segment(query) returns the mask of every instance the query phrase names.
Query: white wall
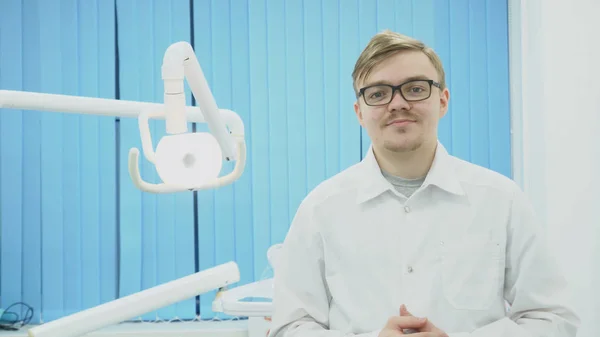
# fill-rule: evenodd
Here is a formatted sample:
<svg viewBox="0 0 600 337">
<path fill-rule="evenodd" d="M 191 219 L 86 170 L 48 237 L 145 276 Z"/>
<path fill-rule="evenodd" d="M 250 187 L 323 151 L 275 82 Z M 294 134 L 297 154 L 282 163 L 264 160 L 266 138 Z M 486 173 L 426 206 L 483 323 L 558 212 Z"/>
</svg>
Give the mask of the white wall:
<svg viewBox="0 0 600 337">
<path fill-rule="evenodd" d="M 600 249 L 593 246 L 599 246 L 600 225 L 600 112 L 600 0 L 510 0 L 511 16 L 512 78 L 514 82 L 512 107 L 514 114 L 513 120 L 515 171 L 515 178 L 521 184 L 548 227 L 549 236 L 565 274 L 575 287 L 578 308 L 581 312 L 583 323 L 578 337 L 600 337 L 600 275 Z"/>
</svg>

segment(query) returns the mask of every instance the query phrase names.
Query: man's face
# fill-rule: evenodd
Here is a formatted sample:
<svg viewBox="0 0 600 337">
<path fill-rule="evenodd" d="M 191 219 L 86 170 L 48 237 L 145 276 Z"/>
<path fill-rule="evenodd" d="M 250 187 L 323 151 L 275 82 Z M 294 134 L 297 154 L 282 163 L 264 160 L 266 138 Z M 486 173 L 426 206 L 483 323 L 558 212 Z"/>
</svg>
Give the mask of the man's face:
<svg viewBox="0 0 600 337">
<path fill-rule="evenodd" d="M 417 150 L 425 143 L 437 142 L 437 128 L 439 119 L 446 114 L 450 91 L 431 86 L 431 97 L 424 100 L 413 102 L 408 102 L 400 94 L 399 90 L 395 91 L 392 99 L 388 104 L 377 106 L 366 105 L 364 96 L 360 96 L 353 106 L 361 126 L 365 128 L 375 148 L 396 152 L 407 152 Z M 368 78 L 357 83 L 358 89 L 376 84 L 387 84 L 396 86 L 415 78 L 439 81 L 436 69 L 427 56 L 421 52 L 415 51 L 408 51 L 395 54 L 375 67 Z M 410 88 L 406 85 L 404 90 L 406 96 L 413 92 L 419 92 L 422 88 Z M 364 94 L 372 98 L 381 97 L 381 93 Z"/>
</svg>

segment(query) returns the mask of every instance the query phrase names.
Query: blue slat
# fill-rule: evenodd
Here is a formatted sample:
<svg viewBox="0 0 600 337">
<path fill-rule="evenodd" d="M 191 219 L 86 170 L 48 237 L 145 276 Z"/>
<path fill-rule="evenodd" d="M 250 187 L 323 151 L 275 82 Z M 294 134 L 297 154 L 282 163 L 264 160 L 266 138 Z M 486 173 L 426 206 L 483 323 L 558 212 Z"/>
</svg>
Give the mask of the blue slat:
<svg viewBox="0 0 600 337">
<path fill-rule="evenodd" d="M 453 131 L 452 136 L 452 146 L 451 150 L 453 154 L 465 160 L 470 160 L 470 133 L 471 125 L 469 105 L 470 99 L 469 69 L 470 65 L 469 25 L 468 6 L 468 1 L 464 0 L 453 1 L 449 9 L 450 13 L 450 52 L 451 64 L 447 66 L 454 75 L 449 83 L 451 96 L 452 126 Z"/>
<path fill-rule="evenodd" d="M 136 119 L 120 119 L 118 136 L 119 142 L 118 172 L 119 182 L 118 188 L 119 198 L 119 236 L 120 240 L 119 253 L 119 296 L 126 296 L 141 290 L 142 284 L 142 209 L 142 193 L 133 186 L 127 170 L 127 161 L 129 149 L 133 147 L 142 148 Z M 140 4 L 132 1 L 122 0 L 116 2 L 118 26 L 119 72 L 120 98 L 126 100 L 141 100 L 140 73 L 150 71 L 152 66 L 138 58 L 138 50 L 139 46 L 137 28 L 140 24 L 137 13 L 140 9 Z M 140 161 L 140 167 L 146 159 L 142 157 Z M 142 176 L 147 179 L 147 175 Z"/>
<path fill-rule="evenodd" d="M 23 177 L 22 168 L 24 156 L 23 151 L 23 112 L 16 110 L 6 110 L 0 109 L 0 255 L 0 306 L 5 308 L 11 304 L 22 300 L 21 296 L 25 282 L 23 271 L 27 269 L 26 261 L 22 259 L 23 253 L 27 248 L 24 244 L 22 235 L 23 231 L 23 191 L 21 187 Z M 0 11 L 0 63 L 0 89 L 23 90 L 22 64 L 22 52 L 23 38 L 22 31 L 14 28 L 22 26 L 22 7 L 19 1 L 9 1 Z"/>
<path fill-rule="evenodd" d="M 359 24 L 359 2 L 355 0 L 353 1 L 340 1 L 339 7 L 340 27 L 340 37 L 339 42 L 340 57 L 339 61 L 340 69 L 338 84 L 340 87 L 340 117 L 338 122 L 340 126 L 340 149 L 339 154 L 340 166 L 340 170 L 345 169 L 352 165 L 356 164 L 361 159 L 362 155 L 360 150 L 361 144 L 361 128 L 357 121 L 357 117 L 353 110 L 353 105 L 356 99 L 352 85 L 352 73 L 356 61 L 365 45 L 359 42 L 360 33 Z"/>
<path fill-rule="evenodd" d="M 252 164 L 252 218 L 253 234 L 250 238 L 252 239 L 254 261 L 253 280 L 259 280 L 267 265 L 267 261 L 264 258 L 271 242 L 270 228 L 271 224 L 270 213 L 270 164 L 269 147 L 271 138 L 269 132 L 268 87 L 268 67 L 269 59 L 267 51 L 267 34 L 266 5 L 264 0 L 251 2 L 248 7 L 249 19 L 249 43 L 250 93 L 250 114 L 249 123 L 245 125 L 246 139 L 252 145 L 248 149 L 249 158 Z"/>
<path fill-rule="evenodd" d="M 65 314 L 65 276 L 64 259 L 65 255 L 64 228 L 64 206 L 63 149 L 64 143 L 61 135 L 66 131 L 63 127 L 63 115 L 54 113 L 42 113 L 41 118 L 41 151 L 42 243 L 42 306 L 44 321 L 51 321 L 60 317 Z M 60 9 L 59 1 L 39 1 L 40 38 L 41 90 L 48 93 L 61 93 L 64 87 L 62 54 L 60 43 L 63 39 L 61 35 L 61 23 L 63 19 Z"/>
<path fill-rule="evenodd" d="M 250 81 L 250 72 L 248 32 L 249 19 L 248 14 L 248 4 L 244 1 L 236 1 L 231 3 L 231 26 L 232 46 L 235 46 L 235 50 L 232 54 L 232 75 L 231 79 L 232 95 L 231 109 L 239 114 L 248 130 L 252 130 L 251 119 L 251 97 L 248 85 Z M 238 264 L 240 271 L 240 285 L 246 284 L 253 281 L 254 267 L 253 245 L 251 239 L 253 235 L 252 188 L 253 162 L 248 160 L 244 174 L 234 185 L 235 247 L 235 260 Z M 246 140 L 247 149 L 251 150 L 253 146 L 251 137 L 247 135 Z M 266 261 L 266 255 L 254 257 L 258 260 Z"/>
<path fill-rule="evenodd" d="M 42 308 L 45 321 L 51 321 L 62 316 L 65 310 L 64 267 L 65 246 L 64 237 L 63 168 L 63 140 L 61 136 L 64 131 L 62 114 L 44 113 L 41 116 L 42 163 L 41 173 L 42 213 Z M 61 24 L 62 18 L 58 1 L 39 1 L 40 34 L 41 88 L 43 92 L 52 93 L 61 93 L 63 89 L 63 72 L 61 58 L 61 45 L 56 41 L 61 41 Z"/>
<path fill-rule="evenodd" d="M 80 310 L 81 306 L 82 279 L 81 232 L 82 225 L 81 210 L 81 185 L 82 173 L 80 165 L 81 159 L 80 125 L 82 116 L 75 114 L 64 114 L 63 119 L 63 133 L 56 136 L 62 137 L 63 145 L 63 165 L 62 170 L 64 211 L 63 215 L 64 245 L 64 314 L 68 315 Z M 73 0 L 61 2 L 60 49 L 63 79 L 61 93 L 69 95 L 79 95 L 79 88 L 78 37 L 79 33 L 78 22 L 77 2 Z M 82 73 L 90 70 L 81 68 Z"/>
<path fill-rule="evenodd" d="M 100 160 L 101 156 L 99 144 L 110 139 L 100 139 L 99 117 L 93 116 L 81 116 L 81 129 L 79 135 L 81 142 L 81 193 L 80 197 L 82 201 L 80 219 L 78 224 L 81 228 L 81 240 L 85 248 L 81 251 L 82 279 L 82 308 L 88 308 L 100 304 L 100 291 L 102 276 L 100 263 L 101 257 L 101 229 L 106 225 L 100 223 L 101 219 L 100 202 Z M 98 53 L 99 45 L 97 1 L 80 3 L 78 10 L 78 34 L 77 38 L 80 68 L 85 71 L 80 75 L 79 94 L 85 96 L 97 97 L 99 84 Z"/>
<path fill-rule="evenodd" d="M 285 21 L 286 75 L 288 79 L 285 92 L 286 102 L 287 126 L 283 130 L 287 130 L 288 146 L 287 150 L 289 191 L 288 200 L 288 218 L 286 222 L 287 226 L 283 225 L 279 228 L 286 230 L 284 233 L 279 233 L 276 237 L 281 235 L 282 241 L 290 223 L 298 206 L 306 194 L 307 158 L 306 137 L 312 137 L 315 131 L 306 129 L 305 86 L 312 83 L 305 83 L 305 58 L 304 37 L 304 24 L 309 24 L 312 15 L 304 18 L 303 2 L 298 1 L 286 2 L 285 11 Z M 272 160 L 277 161 L 278 157 Z"/>
<path fill-rule="evenodd" d="M 115 299 L 117 294 L 116 217 L 116 164 L 115 117 L 84 116 L 82 120 L 81 132 L 82 142 L 82 168 L 85 178 L 82 182 L 82 195 L 84 202 L 82 212 L 82 228 L 85 247 L 90 243 L 90 250 L 85 249 L 82 263 L 85 267 L 83 277 L 83 308 L 91 307 Z M 80 62 L 83 69 L 94 69 L 81 75 L 81 95 L 105 98 L 115 98 L 115 33 L 114 2 L 96 0 L 90 2 L 80 3 L 80 18 L 79 23 L 82 31 L 80 35 Z"/>
<path fill-rule="evenodd" d="M 394 14 L 395 12 L 395 25 L 396 31 L 400 33 L 405 35 L 412 36 L 413 34 L 414 19 L 413 12 L 413 0 L 396 0 Z"/>
<path fill-rule="evenodd" d="M 308 191 L 313 189 L 326 178 L 326 134 L 330 131 L 326 128 L 325 119 L 327 114 L 324 100 L 326 96 L 325 92 L 324 65 L 324 48 L 323 25 L 324 19 L 321 1 L 311 0 L 304 3 L 304 35 L 306 57 L 305 82 L 306 91 L 305 95 L 306 106 L 304 114 L 306 115 L 306 190 L 299 198 L 303 199 Z M 310 22 L 306 19 L 310 17 Z"/>
<path fill-rule="evenodd" d="M 418 39 L 431 46 L 435 43 L 435 7 L 439 4 L 433 0 L 413 0 L 412 6 L 413 24 L 413 32 L 411 36 Z"/>
<path fill-rule="evenodd" d="M 396 17 L 396 4 L 394 0 L 378 0 L 376 4 L 377 16 L 376 22 L 377 24 L 377 31 L 381 31 L 385 29 L 395 30 Z"/>
<path fill-rule="evenodd" d="M 452 126 L 454 99 L 454 95 L 453 86 L 451 89 L 452 74 L 450 46 L 451 41 L 449 8 L 450 8 L 449 0 L 440 0 L 434 9 L 435 33 L 435 43 L 432 47 L 440 57 L 444 66 L 446 84 L 450 90 L 450 99 L 449 108 L 446 114 L 440 121 L 438 127 L 438 137 L 441 143 L 446 147 L 448 151 L 452 151 L 453 145 L 453 131 Z"/>
<path fill-rule="evenodd" d="M 471 161 L 476 164 L 489 167 L 489 131 L 488 93 L 490 90 L 488 84 L 487 65 L 486 16 L 486 3 L 482 1 L 470 2 L 469 12 L 470 48 L 470 66 L 469 73 L 470 93 L 471 129 L 470 128 Z"/>
<path fill-rule="evenodd" d="M 198 242 L 199 270 L 204 270 L 215 266 L 215 255 L 216 251 L 215 232 L 215 194 L 214 190 L 204 190 L 197 193 L 198 231 Z M 193 17 L 194 22 L 195 52 L 209 86 L 213 89 L 213 77 L 212 73 L 213 66 L 212 43 L 212 7 L 211 0 L 195 0 L 193 3 L 194 8 Z M 212 291 L 200 296 L 200 314 L 202 318 L 210 318 L 214 316 L 212 309 L 212 301 L 216 292 Z M 196 131 L 205 132 L 208 130 L 205 124 L 199 124 Z"/>
<path fill-rule="evenodd" d="M 271 244 L 283 242 L 289 223 L 289 214 L 294 211 L 288 209 L 289 187 L 289 179 L 297 177 L 289 177 L 288 172 L 288 124 L 286 87 L 292 80 L 297 82 L 298 78 L 286 77 L 287 61 L 289 56 L 286 52 L 285 19 L 285 7 L 283 2 L 271 1 L 267 3 L 267 22 L 268 72 L 269 125 L 270 181 L 269 185 L 271 196 Z"/>
<path fill-rule="evenodd" d="M 490 132 L 489 137 L 490 167 L 494 170 L 512 178 L 510 122 L 509 70 L 508 57 L 508 10 L 506 1 L 495 1 L 487 0 L 486 4 L 487 42 L 488 53 L 487 64 L 489 87 L 488 95 L 489 123 Z"/>
<path fill-rule="evenodd" d="M 23 236 L 23 245 L 28 248 L 23 251 L 23 301 L 33 307 L 38 309 L 34 316 L 33 323 L 39 323 L 42 310 L 42 243 L 41 176 L 41 113 L 34 111 L 23 111 L 23 232 L 28 234 Z M 36 1 L 24 1 L 23 6 L 23 17 L 22 27 L 23 41 L 29 41 L 23 44 L 23 64 L 27 64 L 27 67 L 23 67 L 23 90 L 42 92 L 40 55 L 42 50 L 40 41 L 41 35 L 39 16 L 41 12 Z"/>
<path fill-rule="evenodd" d="M 349 80 L 342 86 L 339 82 L 342 73 L 340 63 L 341 59 L 340 40 L 340 32 L 339 7 L 340 5 L 338 1 L 327 1 L 322 3 L 323 9 L 323 62 L 324 84 L 323 109 L 324 121 L 326 132 L 325 137 L 325 152 L 326 178 L 331 177 L 339 172 L 340 168 L 340 141 L 341 141 L 339 120 L 341 114 L 354 114 L 353 108 L 343 105 L 343 110 L 341 104 L 340 91 L 349 91 L 353 93 L 351 76 L 347 75 L 346 70 L 342 71 L 344 75 L 349 76 Z"/>
</svg>

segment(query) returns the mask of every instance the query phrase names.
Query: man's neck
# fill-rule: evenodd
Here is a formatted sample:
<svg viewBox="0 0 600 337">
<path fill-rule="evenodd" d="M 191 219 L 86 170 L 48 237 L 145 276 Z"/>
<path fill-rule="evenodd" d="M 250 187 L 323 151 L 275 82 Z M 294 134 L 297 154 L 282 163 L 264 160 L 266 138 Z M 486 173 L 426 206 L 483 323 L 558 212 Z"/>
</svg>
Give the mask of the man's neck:
<svg viewBox="0 0 600 337">
<path fill-rule="evenodd" d="M 394 152 L 384 149 L 374 147 L 374 153 L 380 168 L 389 174 L 407 179 L 418 179 L 426 176 L 431 166 L 434 159 L 437 146 L 437 142 L 433 142 L 433 144 L 425 143 L 419 148 L 413 151 L 407 152 Z"/>
</svg>

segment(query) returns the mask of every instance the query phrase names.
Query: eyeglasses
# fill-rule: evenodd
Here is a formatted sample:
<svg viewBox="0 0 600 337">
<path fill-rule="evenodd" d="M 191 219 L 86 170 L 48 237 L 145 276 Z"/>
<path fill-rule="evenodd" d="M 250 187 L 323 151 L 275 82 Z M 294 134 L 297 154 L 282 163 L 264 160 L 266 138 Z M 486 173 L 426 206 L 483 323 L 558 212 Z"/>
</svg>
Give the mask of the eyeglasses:
<svg viewBox="0 0 600 337">
<path fill-rule="evenodd" d="M 365 87 L 360 89 L 359 96 L 363 96 L 365 103 L 370 106 L 379 106 L 388 104 L 392 101 L 395 91 L 398 90 L 403 98 L 408 102 L 412 102 L 426 100 L 431 96 L 432 86 L 439 88 L 441 87 L 439 83 L 432 80 L 412 80 L 396 86 L 382 84 Z"/>
<path fill-rule="evenodd" d="M 0 330 L 16 331 L 30 322 L 33 316 L 33 308 L 26 304 L 21 302 L 18 302 L 11 305 L 4 311 L 0 317 Z"/>
</svg>

